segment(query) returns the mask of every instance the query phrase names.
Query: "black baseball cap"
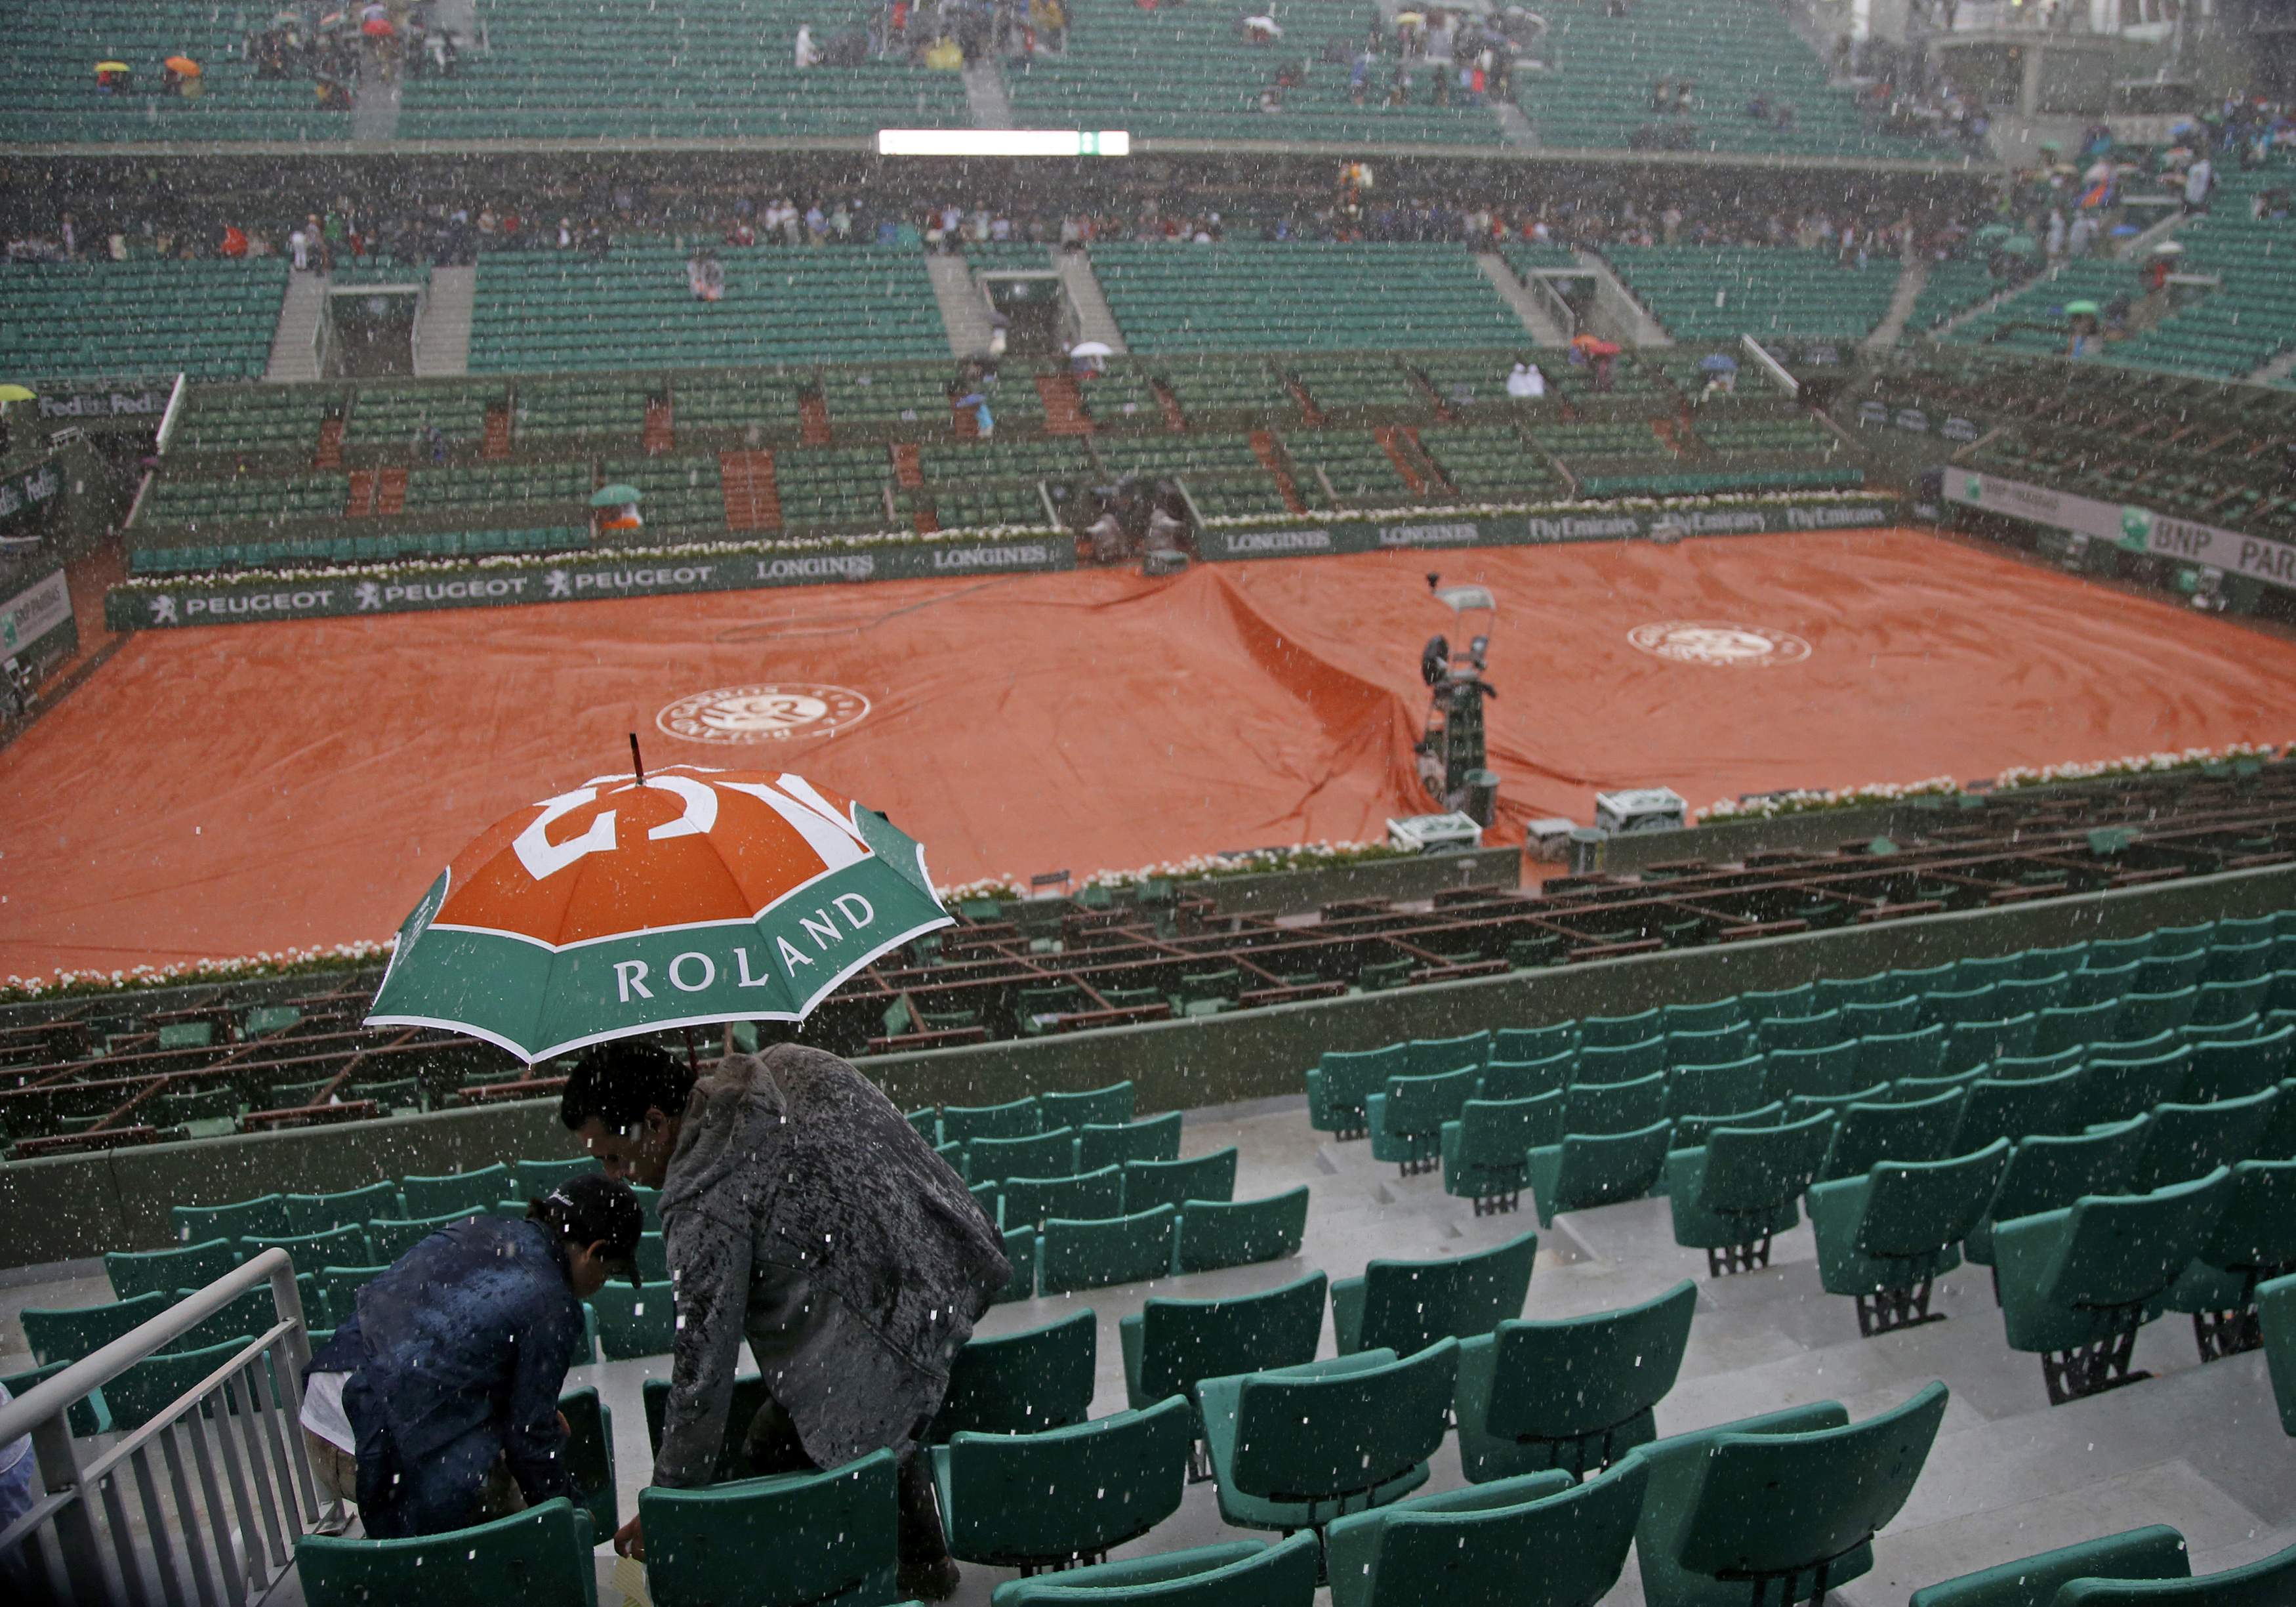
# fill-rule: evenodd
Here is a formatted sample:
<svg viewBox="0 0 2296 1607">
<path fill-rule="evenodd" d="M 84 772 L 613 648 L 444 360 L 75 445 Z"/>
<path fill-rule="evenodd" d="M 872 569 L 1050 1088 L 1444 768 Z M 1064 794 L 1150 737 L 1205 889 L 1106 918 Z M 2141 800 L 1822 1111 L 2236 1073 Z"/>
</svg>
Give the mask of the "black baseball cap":
<svg viewBox="0 0 2296 1607">
<path fill-rule="evenodd" d="M 641 1282 L 636 1260 L 639 1240 L 644 1227 L 643 1208 L 630 1186 L 599 1171 L 578 1174 L 554 1186 L 544 1203 L 560 1207 L 567 1232 L 582 1245 L 604 1242 L 606 1265 L 614 1272 L 626 1273 L 634 1286 Z"/>
</svg>

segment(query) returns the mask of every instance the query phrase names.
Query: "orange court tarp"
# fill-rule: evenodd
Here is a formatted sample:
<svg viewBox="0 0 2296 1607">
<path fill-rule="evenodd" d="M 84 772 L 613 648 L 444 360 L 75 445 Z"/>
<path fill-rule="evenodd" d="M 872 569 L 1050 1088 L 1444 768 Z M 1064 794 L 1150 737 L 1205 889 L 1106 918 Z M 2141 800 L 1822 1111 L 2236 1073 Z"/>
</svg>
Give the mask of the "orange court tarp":
<svg viewBox="0 0 2296 1607">
<path fill-rule="evenodd" d="M 789 770 L 881 810 L 924 845 L 937 881 L 1126 868 L 1227 848 L 1382 837 L 1389 816 L 1423 812 L 1409 750 L 1426 708 L 1417 665 L 1423 639 L 1455 624 L 1423 577 L 1486 583 L 1497 597 L 1489 739 L 1507 826 L 1546 814 L 1591 820 L 1596 789 L 1663 784 L 1698 807 L 1746 791 L 1992 776 L 2005 768 L 2296 736 L 2296 642 L 1921 532 L 1883 531 L 1326 556 L 1198 567 L 1168 581 L 1115 571 L 872 584 L 149 632 L 132 638 L 111 663 L 0 756 L 0 975 L 166 963 L 387 935 L 472 836 L 514 809 L 626 766 L 634 729 L 652 762 Z M 795 688 L 810 720 L 777 742 L 710 743 L 668 733 L 712 730 L 704 692 L 759 686 Z M 1719 625 L 1777 647 L 1753 658 L 1647 652 Z"/>
</svg>

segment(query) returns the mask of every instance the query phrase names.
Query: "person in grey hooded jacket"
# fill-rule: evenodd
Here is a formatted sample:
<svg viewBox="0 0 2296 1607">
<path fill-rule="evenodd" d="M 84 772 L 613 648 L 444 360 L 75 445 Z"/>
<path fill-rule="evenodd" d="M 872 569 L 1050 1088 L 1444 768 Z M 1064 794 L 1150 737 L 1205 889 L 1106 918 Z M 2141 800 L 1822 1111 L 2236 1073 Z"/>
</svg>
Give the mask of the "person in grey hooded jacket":
<svg viewBox="0 0 2296 1607">
<path fill-rule="evenodd" d="M 729 1054 L 691 1084 L 684 1067 L 648 1045 L 608 1044 L 586 1055 L 570 1077 L 560 1116 L 613 1174 L 659 1188 L 678 1318 L 671 1382 L 652 1482 L 678 1488 L 710 1482 L 725 1438 L 741 1344 L 748 1340 L 770 1397 L 749 1426 L 744 1445 L 750 1476 L 836 1467 L 883 1447 L 900 1454 L 900 1590 L 922 1599 L 944 1599 L 957 1584 L 918 1443 L 942 1403 L 951 1361 L 1011 1273 L 999 1234 L 959 1178 L 881 1092 L 839 1057 L 787 1042 L 757 1056 Z M 616 1536 L 618 1551 L 643 1556 L 643 1528 L 635 1519 Z"/>
</svg>

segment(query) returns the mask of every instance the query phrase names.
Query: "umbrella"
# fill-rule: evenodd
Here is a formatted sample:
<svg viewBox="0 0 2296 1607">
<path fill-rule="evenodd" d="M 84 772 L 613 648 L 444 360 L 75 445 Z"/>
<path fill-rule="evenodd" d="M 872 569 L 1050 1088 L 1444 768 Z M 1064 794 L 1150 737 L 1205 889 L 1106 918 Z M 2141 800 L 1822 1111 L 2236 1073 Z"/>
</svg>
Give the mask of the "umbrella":
<svg viewBox="0 0 2296 1607">
<path fill-rule="evenodd" d="M 1618 344 L 1585 334 L 1575 336 L 1571 343 L 1591 356 L 1617 356 L 1622 349 Z"/>
<path fill-rule="evenodd" d="M 2175 240 L 2165 240 L 2155 244 L 2152 249 L 2152 254 L 2158 256 L 2177 256 L 2185 253 L 2185 248 L 2182 243 Z"/>
<path fill-rule="evenodd" d="M 99 61 L 94 67 L 93 70 L 97 73 L 132 71 L 131 64 L 115 60 Z"/>
<path fill-rule="evenodd" d="M 2031 235 L 2020 234 L 2012 235 L 2001 244 L 2001 250 L 2012 255 L 2029 256 L 2038 249 L 2037 242 Z"/>
<path fill-rule="evenodd" d="M 0 403 L 5 403 L 35 400 L 37 394 L 30 389 L 17 383 L 0 383 Z"/>
<path fill-rule="evenodd" d="M 2083 316 L 2097 317 L 2100 311 L 2099 304 L 2092 300 L 2076 300 L 2069 301 L 2064 305 L 2063 311 L 2067 317 Z"/>
<path fill-rule="evenodd" d="M 202 69 L 196 61 L 184 55 L 178 54 L 164 59 L 163 66 L 186 78 L 201 76 Z"/>
<path fill-rule="evenodd" d="M 1423 12 L 1414 10 L 1407 10 L 1398 12 L 1394 20 L 1398 27 L 1406 27 L 1424 24 L 1425 19 Z"/>
<path fill-rule="evenodd" d="M 589 500 L 593 507 L 609 507 L 637 503 L 642 500 L 642 494 L 638 488 L 625 483 L 616 482 L 596 490 Z"/>
<path fill-rule="evenodd" d="M 1271 17 L 1264 13 L 1245 18 L 1243 24 L 1247 29 L 1266 33 L 1271 37 L 1281 37 L 1284 29 Z"/>
<path fill-rule="evenodd" d="M 1701 370 L 1706 372 L 1735 372 L 1739 366 L 1735 359 L 1723 354 L 1716 353 L 1704 358 L 1700 364 Z"/>
<path fill-rule="evenodd" d="M 2010 226 L 1996 222 L 1980 228 L 1974 237 L 1975 243 L 1981 248 L 1989 248 L 2011 237 L 2014 232 Z"/>
<path fill-rule="evenodd" d="M 1111 346 L 1095 340 L 1079 342 L 1070 349 L 1070 356 L 1074 357 L 1103 357 L 1113 355 Z"/>
<path fill-rule="evenodd" d="M 531 1063 L 598 1042 L 670 1027 L 734 1020 L 801 1020 L 844 980 L 895 946 L 953 923 L 932 893 L 922 847 L 877 814 L 788 773 L 677 765 L 642 775 L 605 776 L 511 814 L 472 840 L 436 879 L 402 927 L 367 1025 L 439 1026 L 493 1042 Z M 774 713 L 759 688 L 758 725 Z"/>
<path fill-rule="evenodd" d="M 378 17 L 367 20 L 361 26 L 361 32 L 368 37 L 380 38 L 391 37 L 396 33 L 393 25 L 386 19 Z"/>
</svg>

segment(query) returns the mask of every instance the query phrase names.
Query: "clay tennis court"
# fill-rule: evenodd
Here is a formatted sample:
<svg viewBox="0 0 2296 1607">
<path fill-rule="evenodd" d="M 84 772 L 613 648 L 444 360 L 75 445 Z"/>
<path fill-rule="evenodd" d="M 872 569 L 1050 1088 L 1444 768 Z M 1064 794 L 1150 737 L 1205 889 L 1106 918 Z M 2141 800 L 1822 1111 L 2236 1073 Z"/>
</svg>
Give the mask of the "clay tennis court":
<svg viewBox="0 0 2296 1607">
<path fill-rule="evenodd" d="M 1199 567 L 1168 581 L 1111 572 L 887 583 L 144 633 L 0 757 L 0 974 L 163 962 L 386 935 L 461 844 L 506 812 L 627 763 L 627 732 L 640 731 L 650 760 L 791 769 L 878 807 L 927 845 L 937 879 L 1115 868 L 1229 847 L 1382 836 L 1389 815 L 1422 812 L 1408 748 L 1424 709 L 1418 649 L 1450 616 L 1427 596 L 1424 572 L 1488 584 L 1499 597 L 1489 729 L 1507 827 L 1548 813 L 1590 819 L 1597 788 L 1665 784 L 1699 806 L 1746 791 L 1922 779 L 2296 734 L 2296 643 L 1915 532 L 1887 531 L 1316 557 Z M 656 716 L 689 695 L 759 683 L 827 685 L 868 700 L 834 735 L 728 746 L 675 738 Z M 1680 622 L 1746 628 L 1723 643 L 1754 657 L 1726 664 L 1653 655 L 1629 633 Z"/>
</svg>

